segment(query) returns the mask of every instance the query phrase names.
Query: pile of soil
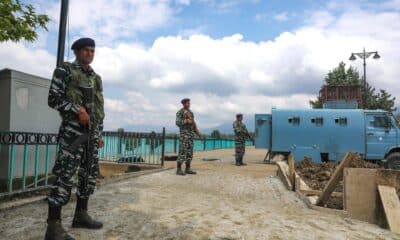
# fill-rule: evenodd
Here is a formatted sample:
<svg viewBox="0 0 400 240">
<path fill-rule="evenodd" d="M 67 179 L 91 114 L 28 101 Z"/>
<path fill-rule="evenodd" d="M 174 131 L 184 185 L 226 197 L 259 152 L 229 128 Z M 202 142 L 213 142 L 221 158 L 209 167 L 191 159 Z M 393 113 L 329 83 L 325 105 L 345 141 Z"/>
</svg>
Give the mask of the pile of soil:
<svg viewBox="0 0 400 240">
<path fill-rule="evenodd" d="M 306 157 L 301 161 L 296 163 L 295 167 L 297 172 L 309 187 L 315 190 L 323 190 L 325 186 L 333 174 L 336 168 L 340 162 L 331 162 L 317 163 L 313 162 L 310 158 Z M 350 163 L 349 167 L 354 168 L 383 168 L 377 164 L 363 160 L 361 157 L 358 157 Z M 331 197 L 327 204 L 327 207 L 337 209 L 343 209 L 343 202 L 342 198 L 335 197 Z M 337 192 L 343 192 L 343 181 L 340 181 L 337 185 L 334 191 Z"/>
<path fill-rule="evenodd" d="M 368 161 L 366 161 L 359 156 L 358 156 L 350 162 L 349 167 L 352 168 L 369 168 L 374 169 L 379 168 L 383 168 L 383 167 L 375 163 Z"/>
<path fill-rule="evenodd" d="M 297 172 L 307 184 L 310 188 L 317 190 L 323 190 L 323 189 L 333 173 L 337 164 L 333 162 L 317 163 L 313 162 L 311 159 L 306 157 L 301 161 L 296 163 L 295 167 Z M 334 191 L 339 191 L 338 189 Z"/>
</svg>

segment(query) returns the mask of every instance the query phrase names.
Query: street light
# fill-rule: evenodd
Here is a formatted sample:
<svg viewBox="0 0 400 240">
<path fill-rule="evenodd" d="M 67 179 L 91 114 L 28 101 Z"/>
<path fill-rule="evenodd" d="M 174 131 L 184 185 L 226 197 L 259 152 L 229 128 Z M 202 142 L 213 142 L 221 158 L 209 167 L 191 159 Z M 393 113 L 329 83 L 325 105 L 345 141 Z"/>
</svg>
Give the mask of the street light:
<svg viewBox="0 0 400 240">
<path fill-rule="evenodd" d="M 358 56 L 361 59 L 363 59 L 363 68 L 364 72 L 363 81 L 364 94 L 363 95 L 363 105 L 364 109 L 366 107 L 367 99 L 367 90 L 366 71 L 366 59 L 373 55 L 373 59 L 377 59 L 376 60 L 380 58 L 380 56 L 377 51 L 373 52 L 366 52 L 364 47 L 363 52 L 359 53 L 352 53 L 349 59 L 349 60 L 353 61 L 357 59 Z"/>
</svg>

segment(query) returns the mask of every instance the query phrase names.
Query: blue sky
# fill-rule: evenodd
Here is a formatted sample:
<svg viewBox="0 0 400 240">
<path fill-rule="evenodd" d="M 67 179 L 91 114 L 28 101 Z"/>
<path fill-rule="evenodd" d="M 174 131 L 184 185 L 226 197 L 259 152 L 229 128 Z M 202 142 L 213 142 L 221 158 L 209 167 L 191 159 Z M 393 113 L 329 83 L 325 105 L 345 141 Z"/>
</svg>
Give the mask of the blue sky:
<svg viewBox="0 0 400 240">
<path fill-rule="evenodd" d="M 388 90 L 399 99 L 400 88 L 396 82 L 399 75 L 400 37 L 400 0 L 356 0 L 351 2 L 342 0 L 290 0 L 286 1 L 272 0 L 233 0 L 229 1 L 207 0 L 94 0 L 88 1 L 70 0 L 69 43 L 81 36 L 93 37 L 97 43 L 96 57 L 93 66 L 98 73 L 102 75 L 105 88 L 106 106 L 106 129 L 114 129 L 121 127 L 136 130 L 158 128 L 165 125 L 171 131 L 175 130 L 174 119 L 181 97 L 192 97 L 193 107 L 200 126 L 204 128 L 213 128 L 231 122 L 236 112 L 244 112 L 249 120 L 256 113 L 268 112 L 272 106 L 284 108 L 307 108 L 309 100 L 316 95 L 326 73 L 341 61 L 361 69 L 360 61 L 352 63 L 347 60 L 352 51 L 361 51 L 364 46 L 370 51 L 378 50 L 382 57 L 379 61 L 368 60 L 368 78 L 373 86 Z M 59 10 L 59 0 L 30 1 L 40 11 L 49 14 L 52 19 L 48 32 L 41 31 L 38 41 L 34 43 L 21 42 L 17 44 L 9 42 L 0 44 L 0 68 L 9 67 L 46 77 L 50 77 L 55 64 Z M 73 55 L 70 51 L 65 54 L 72 60 Z"/>
<path fill-rule="evenodd" d="M 137 31 L 127 31 L 127 36 L 123 36 L 115 35 L 115 41 L 104 43 L 110 45 L 115 45 L 122 42 L 138 42 L 149 47 L 159 36 L 180 35 L 186 36 L 196 33 L 205 34 L 213 38 L 220 38 L 238 33 L 243 35 L 245 41 L 252 41 L 257 42 L 271 40 L 275 38 L 285 31 L 291 31 L 303 25 L 308 21 L 308 17 L 317 11 L 323 11 L 329 9 L 331 14 L 336 15 L 341 14 L 344 8 L 368 8 L 369 4 L 380 3 L 380 0 L 372 1 L 355 0 L 350 5 L 344 1 L 306 0 L 288 0 L 284 1 L 278 0 L 237 0 L 229 1 L 207 0 L 200 0 L 198 1 L 187 1 L 191 4 L 179 4 L 179 1 L 172 1 L 171 6 L 174 12 L 173 17 L 160 25 Z M 46 37 L 47 43 L 46 49 L 52 53 L 56 53 L 58 14 L 59 0 L 49 0 L 29 1 L 25 0 L 24 2 L 33 4 L 39 9 L 46 9 L 51 6 L 51 12 L 53 27 Z M 76 29 L 70 26 L 69 37 L 71 42 L 79 36 L 83 34 L 80 29 Z M 79 5 L 79 1 L 75 0 L 71 0 L 72 4 Z M 31 44 L 34 48 L 35 43 Z"/>
</svg>

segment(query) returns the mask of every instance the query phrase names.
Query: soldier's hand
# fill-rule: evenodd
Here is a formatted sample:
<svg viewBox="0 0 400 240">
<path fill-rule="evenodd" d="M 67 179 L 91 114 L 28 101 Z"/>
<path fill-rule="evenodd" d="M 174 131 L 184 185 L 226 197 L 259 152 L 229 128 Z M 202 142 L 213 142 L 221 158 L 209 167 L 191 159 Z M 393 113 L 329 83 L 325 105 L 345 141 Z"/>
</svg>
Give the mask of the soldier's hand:
<svg viewBox="0 0 400 240">
<path fill-rule="evenodd" d="M 99 138 L 99 148 L 103 148 L 104 146 L 104 140 L 101 138 Z"/>
<path fill-rule="evenodd" d="M 79 114 L 79 122 L 83 125 L 85 126 L 90 125 L 90 118 L 85 108 L 84 107 L 80 107 Z"/>
<path fill-rule="evenodd" d="M 193 125 L 193 120 L 191 119 L 185 119 L 185 121 L 186 123 L 191 125 L 192 123 Z"/>
</svg>

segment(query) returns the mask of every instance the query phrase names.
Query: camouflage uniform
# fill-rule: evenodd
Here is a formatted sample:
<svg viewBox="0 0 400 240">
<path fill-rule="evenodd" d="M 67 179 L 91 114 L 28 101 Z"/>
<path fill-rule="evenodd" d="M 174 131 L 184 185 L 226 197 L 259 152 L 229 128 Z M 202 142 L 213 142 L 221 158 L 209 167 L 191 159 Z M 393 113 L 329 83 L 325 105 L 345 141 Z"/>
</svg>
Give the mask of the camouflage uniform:
<svg viewBox="0 0 400 240">
<path fill-rule="evenodd" d="M 70 197 L 72 185 L 72 177 L 78 170 L 78 177 L 79 181 L 77 191 L 78 198 L 86 199 L 93 193 L 96 185 L 96 179 L 99 173 L 98 156 L 99 139 L 103 128 L 104 110 L 104 101 L 102 91 L 102 82 L 100 76 L 95 73 L 90 66 L 88 70 L 84 70 L 76 61 L 72 63 L 64 63 L 62 67 L 58 67 L 54 72 L 49 92 L 48 105 L 58 111 L 62 120 L 59 130 L 59 139 L 60 149 L 57 154 L 53 174 L 57 177 L 52 187 L 50 195 L 48 198 L 49 206 L 54 207 L 62 206 L 68 203 Z M 92 124 L 94 128 L 93 143 L 93 158 L 89 173 L 85 167 L 84 156 L 87 149 L 85 144 L 81 145 L 75 151 L 68 148 L 80 135 L 84 134 L 85 128 L 79 122 L 79 110 L 83 103 L 83 95 L 79 87 L 93 87 L 94 99 L 93 113 L 95 120 Z M 87 181 L 82 181 L 87 176 Z"/>
<path fill-rule="evenodd" d="M 233 127 L 235 135 L 235 153 L 236 163 L 239 164 L 243 164 L 243 157 L 245 153 L 245 149 L 246 141 L 249 136 L 249 135 L 248 131 L 245 125 L 242 121 L 236 121 L 233 123 Z"/>
<path fill-rule="evenodd" d="M 194 115 L 192 111 L 182 108 L 177 112 L 176 117 L 176 124 L 179 128 L 180 129 L 179 148 L 179 155 L 177 161 L 180 163 L 186 162 L 185 163 L 190 165 L 191 162 L 193 157 L 193 145 L 195 129 L 195 125 L 193 124 L 187 124 L 185 121 L 184 112 L 188 110 L 192 117 L 192 119 L 194 119 Z"/>
</svg>

